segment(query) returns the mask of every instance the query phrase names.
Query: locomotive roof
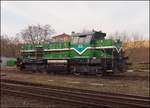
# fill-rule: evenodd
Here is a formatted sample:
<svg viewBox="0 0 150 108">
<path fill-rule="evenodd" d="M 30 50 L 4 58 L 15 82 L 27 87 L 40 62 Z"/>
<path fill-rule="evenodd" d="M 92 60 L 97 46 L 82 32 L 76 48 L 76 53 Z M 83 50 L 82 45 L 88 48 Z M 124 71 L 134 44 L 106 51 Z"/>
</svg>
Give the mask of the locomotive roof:
<svg viewBox="0 0 150 108">
<path fill-rule="evenodd" d="M 106 35 L 106 33 L 104 33 L 101 31 L 91 31 L 93 32 L 80 33 L 72 33 L 72 36 L 80 36 L 89 35 L 93 35 L 98 33 L 99 34 L 104 34 L 105 37 Z"/>
</svg>

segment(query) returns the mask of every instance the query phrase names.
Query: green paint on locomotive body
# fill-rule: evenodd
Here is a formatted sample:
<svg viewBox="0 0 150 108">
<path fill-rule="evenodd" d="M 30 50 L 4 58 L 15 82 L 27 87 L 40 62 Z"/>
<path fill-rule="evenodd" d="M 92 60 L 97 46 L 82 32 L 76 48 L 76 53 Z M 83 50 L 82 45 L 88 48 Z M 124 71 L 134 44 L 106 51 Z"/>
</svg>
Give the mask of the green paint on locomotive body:
<svg viewBox="0 0 150 108">
<path fill-rule="evenodd" d="M 108 52 L 105 52 L 105 49 L 113 49 L 118 51 L 118 53 L 121 48 L 121 45 L 116 43 L 114 40 L 110 39 L 102 39 L 104 40 L 99 40 L 95 41 L 95 44 L 81 44 L 73 45 L 70 47 L 75 49 L 76 50 L 71 50 L 70 55 L 71 58 L 94 58 L 92 57 L 101 58 L 112 58 L 112 51 Z M 80 50 L 78 47 L 79 47 L 82 46 L 84 47 Z"/>
<path fill-rule="evenodd" d="M 25 45 L 20 49 L 25 50 L 35 50 L 37 46 L 38 47 L 40 47 L 38 46 L 43 47 L 43 49 L 56 49 L 69 48 L 70 44 L 69 46 L 70 42 L 64 42 L 62 43 L 52 43 L 39 45 L 27 44 Z"/>
<path fill-rule="evenodd" d="M 69 46 L 70 42 L 65 42 L 63 43 L 53 43 L 40 45 L 43 49 L 43 53 L 42 56 L 43 54 L 43 59 L 68 59 L 69 55 L 69 50 L 70 44 Z M 24 45 L 21 50 L 21 52 L 26 54 L 27 55 L 26 58 L 28 58 L 35 59 L 36 57 L 36 49 L 39 45 L 35 45 L 27 44 L 29 45 Z"/>
<path fill-rule="evenodd" d="M 35 45 L 27 44 L 22 47 L 21 51 L 24 57 L 24 58 L 35 59 L 36 57 L 36 48 L 38 47 L 42 47 L 43 51 L 42 58 L 45 59 L 75 59 L 80 58 L 89 59 L 95 57 L 100 59 L 103 58 L 112 58 L 112 53 L 114 53 L 110 50 L 115 50 L 119 53 L 120 49 L 121 51 L 122 43 L 120 41 L 109 39 L 102 39 L 100 40 L 96 40 L 92 42 L 82 43 L 78 44 L 78 43 L 67 42 L 59 43 L 55 43 L 43 44 L 39 46 L 40 45 Z M 107 49 L 108 51 L 105 50 Z"/>
</svg>

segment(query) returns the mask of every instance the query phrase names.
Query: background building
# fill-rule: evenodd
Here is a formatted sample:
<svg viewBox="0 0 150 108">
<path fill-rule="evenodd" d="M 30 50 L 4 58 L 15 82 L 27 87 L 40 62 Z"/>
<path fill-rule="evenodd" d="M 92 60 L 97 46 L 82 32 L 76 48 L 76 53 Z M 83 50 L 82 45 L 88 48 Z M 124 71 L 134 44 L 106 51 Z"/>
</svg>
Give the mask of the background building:
<svg viewBox="0 0 150 108">
<path fill-rule="evenodd" d="M 53 42 L 63 42 L 70 41 L 71 37 L 70 35 L 64 33 L 53 37 L 52 38 Z"/>
</svg>

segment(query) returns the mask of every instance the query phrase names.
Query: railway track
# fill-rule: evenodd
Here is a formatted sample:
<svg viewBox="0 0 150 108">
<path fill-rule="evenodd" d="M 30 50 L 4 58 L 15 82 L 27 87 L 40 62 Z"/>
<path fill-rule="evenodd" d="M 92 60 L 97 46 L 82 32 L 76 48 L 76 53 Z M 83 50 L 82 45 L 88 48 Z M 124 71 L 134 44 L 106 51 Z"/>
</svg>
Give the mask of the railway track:
<svg viewBox="0 0 150 108">
<path fill-rule="evenodd" d="M 150 99 L 149 97 L 128 95 L 122 94 L 118 94 L 103 92 L 98 92 L 94 91 L 77 89 L 71 88 L 61 87 L 55 86 L 51 86 L 34 83 L 20 81 L 5 79 L 1 79 L 1 89 L 2 93 L 7 94 L 15 95 L 19 96 L 23 96 L 32 98 L 41 99 L 45 101 L 49 101 L 51 100 L 74 106 L 85 107 L 103 107 L 114 108 L 118 107 L 125 108 L 149 108 L 150 106 Z"/>
</svg>

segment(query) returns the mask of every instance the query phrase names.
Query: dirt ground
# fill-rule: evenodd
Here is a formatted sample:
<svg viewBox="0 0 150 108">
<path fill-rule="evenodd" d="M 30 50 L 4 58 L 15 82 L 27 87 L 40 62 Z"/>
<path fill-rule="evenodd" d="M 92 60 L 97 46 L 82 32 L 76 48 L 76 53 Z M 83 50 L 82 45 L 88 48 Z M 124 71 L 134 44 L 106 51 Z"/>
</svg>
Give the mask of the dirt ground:
<svg viewBox="0 0 150 108">
<path fill-rule="evenodd" d="M 149 96 L 149 70 L 137 71 L 135 72 L 133 71 L 111 76 L 105 76 L 101 77 L 95 76 L 89 76 L 84 75 L 80 76 L 70 75 L 54 74 L 40 73 L 22 72 L 13 68 L 7 68 L 1 70 L 1 78 L 7 78 L 11 79 L 27 81 L 34 82 L 51 85 L 62 86 L 76 88 L 86 89 L 91 90 L 102 91 L 120 93 L 131 94 L 136 95 Z"/>
<path fill-rule="evenodd" d="M 12 107 L 16 108 L 17 107 L 22 107 L 20 108 L 24 107 L 29 108 L 29 107 L 36 108 L 49 108 L 53 107 L 57 108 L 55 107 L 60 107 L 65 106 L 63 107 L 68 107 L 70 106 L 66 105 L 56 102 L 58 103 L 54 102 L 53 103 L 50 99 L 49 102 L 47 102 L 35 99 L 31 99 L 22 97 L 19 97 L 7 95 L 2 95 L 1 98 L 1 108 L 3 107 L 4 108 Z"/>
<path fill-rule="evenodd" d="M 98 91 L 102 91 L 119 93 L 130 94 L 144 96 L 149 96 L 149 70 L 137 71 L 131 71 L 124 73 L 118 75 L 101 77 L 95 76 L 81 76 L 56 74 L 39 73 L 23 72 L 20 71 L 15 68 L 2 68 L 1 71 L 1 78 L 7 78 L 17 80 L 21 80 L 25 81 L 34 82 L 51 85 L 62 86 L 76 88 L 92 90 Z M 55 107 L 69 107 L 59 103 L 50 102 L 46 102 L 39 100 L 35 100 L 27 98 L 13 96 L 7 95 L 2 95 L 1 93 L 1 106 L 2 108 L 11 107 L 30 107 L 34 108 L 38 107 L 42 108 Z"/>
<path fill-rule="evenodd" d="M 130 48 L 126 50 L 126 54 L 129 58 L 129 62 L 134 63 L 150 63 L 149 58 L 149 47 L 143 47 L 139 48 Z"/>
</svg>

